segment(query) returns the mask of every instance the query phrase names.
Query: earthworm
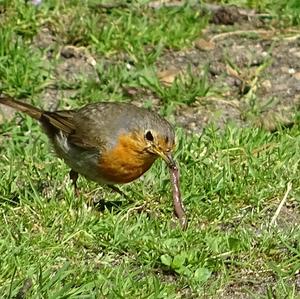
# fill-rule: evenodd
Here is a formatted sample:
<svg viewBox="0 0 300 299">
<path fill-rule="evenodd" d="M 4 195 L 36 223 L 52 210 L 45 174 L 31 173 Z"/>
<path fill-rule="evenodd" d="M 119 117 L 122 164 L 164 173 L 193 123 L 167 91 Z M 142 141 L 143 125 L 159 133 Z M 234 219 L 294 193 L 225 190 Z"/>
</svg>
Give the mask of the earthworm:
<svg viewBox="0 0 300 299">
<path fill-rule="evenodd" d="M 188 222 L 182 201 L 181 196 L 179 181 L 179 171 L 177 165 L 172 165 L 174 166 L 170 167 L 170 172 L 172 184 L 173 202 L 174 212 L 177 217 L 178 218 L 182 228 L 184 231 L 187 227 Z"/>
</svg>

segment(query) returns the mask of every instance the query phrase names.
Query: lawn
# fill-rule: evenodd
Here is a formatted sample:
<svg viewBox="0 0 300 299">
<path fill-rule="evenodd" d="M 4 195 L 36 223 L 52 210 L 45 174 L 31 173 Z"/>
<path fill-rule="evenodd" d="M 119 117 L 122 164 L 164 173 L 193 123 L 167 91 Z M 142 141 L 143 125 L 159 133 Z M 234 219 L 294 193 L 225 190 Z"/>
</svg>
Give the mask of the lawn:
<svg viewBox="0 0 300 299">
<path fill-rule="evenodd" d="M 80 197 L 76 196 L 68 176 L 69 169 L 54 153 L 38 123 L 25 115 L 0 106 L 0 298 L 226 298 L 300 298 L 300 174 L 299 88 L 300 72 L 299 39 L 300 7 L 297 1 L 219 1 L 217 5 L 235 4 L 250 13 L 255 8 L 255 13 L 249 18 L 240 17 L 231 24 L 221 24 L 214 20 L 210 4 L 204 9 L 197 1 L 167 6 L 147 1 L 117 2 L 44 0 L 39 6 L 27 1 L 0 1 L 0 91 L 48 110 L 77 108 L 88 103 L 100 101 L 115 101 L 130 102 L 156 111 L 168 119 L 176 128 L 177 145 L 175 157 L 180 169 L 181 192 L 189 221 L 188 229 L 183 232 L 173 215 L 170 177 L 166 165 L 160 160 L 142 177 L 134 182 L 120 187 L 130 200 L 83 178 L 79 179 Z"/>
</svg>

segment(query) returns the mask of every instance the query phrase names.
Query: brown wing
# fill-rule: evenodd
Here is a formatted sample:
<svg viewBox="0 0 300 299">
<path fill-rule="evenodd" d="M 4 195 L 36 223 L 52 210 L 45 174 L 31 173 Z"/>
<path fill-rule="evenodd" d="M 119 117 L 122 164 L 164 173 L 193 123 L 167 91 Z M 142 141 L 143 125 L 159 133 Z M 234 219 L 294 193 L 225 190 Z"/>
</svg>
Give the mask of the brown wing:
<svg viewBox="0 0 300 299">
<path fill-rule="evenodd" d="M 76 131 L 75 133 L 68 136 L 68 141 L 73 144 L 79 147 L 86 149 L 92 149 L 97 148 L 100 146 L 99 142 L 97 143 L 83 136 L 76 134 Z"/>
<path fill-rule="evenodd" d="M 104 102 L 102 103 L 96 103 L 87 105 L 82 108 L 78 110 L 74 116 L 73 122 L 75 126 L 74 132 L 69 135 L 68 140 L 77 146 L 85 148 L 92 148 L 103 149 L 110 145 L 109 142 L 114 138 L 109 138 L 113 134 L 112 129 L 116 127 L 112 123 L 118 114 L 118 112 L 116 109 L 112 109 L 113 104 Z M 117 114 L 113 116 L 112 110 Z"/>
<path fill-rule="evenodd" d="M 44 126 L 48 127 L 47 129 L 55 131 L 59 130 L 64 132 L 64 133 L 69 135 L 70 134 L 74 133 L 75 129 L 75 125 L 73 121 L 74 114 L 75 112 L 71 110 L 69 111 L 64 111 L 48 112 L 44 112 L 42 115 L 40 120 Z"/>
<path fill-rule="evenodd" d="M 89 134 L 82 134 L 81 131 L 80 124 L 77 124 L 74 120 L 76 116 L 77 111 L 67 110 L 65 111 L 47 112 L 44 113 L 41 121 L 47 132 L 49 134 L 57 133 L 57 130 L 61 131 L 68 136 L 68 141 L 73 144 L 79 147 L 87 149 L 96 148 L 97 146 L 93 139 L 89 138 Z"/>
</svg>

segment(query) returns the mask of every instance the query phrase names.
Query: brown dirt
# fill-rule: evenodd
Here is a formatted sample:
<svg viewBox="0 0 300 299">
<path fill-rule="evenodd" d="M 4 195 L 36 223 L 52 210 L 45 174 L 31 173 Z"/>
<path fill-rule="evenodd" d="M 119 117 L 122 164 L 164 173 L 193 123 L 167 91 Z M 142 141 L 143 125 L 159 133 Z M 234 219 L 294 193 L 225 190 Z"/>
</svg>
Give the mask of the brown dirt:
<svg viewBox="0 0 300 299">
<path fill-rule="evenodd" d="M 209 123 L 213 122 L 219 127 L 223 127 L 225 123 L 233 122 L 240 126 L 257 125 L 273 130 L 278 123 L 288 124 L 292 121 L 299 104 L 300 97 L 299 93 L 300 85 L 300 52 L 299 48 L 300 40 L 298 33 L 294 34 L 252 29 L 251 31 L 232 28 L 232 34 L 214 34 L 210 32 L 205 39 L 214 41 L 214 49 L 202 50 L 195 47 L 179 53 L 168 53 L 161 59 L 160 64 L 163 69 L 171 61 L 174 66 L 183 69 L 188 65 L 192 65 L 197 70 L 209 65 L 209 82 L 212 95 L 197 99 L 190 107 L 181 107 L 176 112 L 178 123 L 194 131 L 199 131 Z"/>
<path fill-rule="evenodd" d="M 232 26 L 224 26 L 210 25 L 201 39 L 195 41 L 193 46 L 181 51 L 168 51 L 157 61 L 156 66 L 159 72 L 168 69 L 181 70 L 184 76 L 188 67 L 201 76 L 206 66 L 208 70 L 209 92 L 207 96 L 200 98 L 196 98 L 192 104 L 176 106 L 173 112 L 177 124 L 193 132 L 200 132 L 207 124 L 212 123 L 221 128 L 228 122 L 232 122 L 240 126 L 262 126 L 267 129 L 274 130 L 278 124 L 288 124 L 293 121 L 298 108 L 300 97 L 299 93 L 300 89 L 300 31 L 287 30 L 283 31 L 252 27 L 247 22 Z M 57 50 L 59 58 L 55 63 L 55 68 L 53 72 L 54 81 L 58 82 L 63 79 L 72 84 L 80 77 L 89 78 L 100 83 L 94 67 L 95 63 L 107 63 L 103 57 L 93 57 L 85 47 L 75 47 L 70 45 L 58 46 L 56 39 L 48 28 L 42 28 L 33 42 L 33 47 L 47 49 L 47 59 L 52 60 L 56 54 L 52 54 Z M 57 89 L 53 86 L 44 91 L 45 107 L 54 110 L 61 98 L 75 95 L 77 91 Z M 134 103 L 139 103 L 150 100 L 156 108 L 164 101 L 150 91 L 142 88 L 129 95 L 124 92 L 124 96 L 129 96 Z M 109 60 L 110 64 L 123 64 L 128 63 L 127 55 L 119 55 Z"/>
</svg>

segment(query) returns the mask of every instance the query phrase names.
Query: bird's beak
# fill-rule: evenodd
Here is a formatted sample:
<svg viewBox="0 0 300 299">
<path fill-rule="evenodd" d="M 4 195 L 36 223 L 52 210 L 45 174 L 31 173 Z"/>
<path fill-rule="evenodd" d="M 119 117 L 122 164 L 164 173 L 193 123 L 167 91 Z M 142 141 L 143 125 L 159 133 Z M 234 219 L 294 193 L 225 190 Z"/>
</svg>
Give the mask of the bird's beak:
<svg viewBox="0 0 300 299">
<path fill-rule="evenodd" d="M 176 167 L 176 164 L 171 153 L 172 152 L 167 152 L 167 153 L 162 151 L 159 149 L 155 149 L 156 154 L 160 156 L 167 164 L 170 167 L 168 168 L 172 168 Z"/>
</svg>

